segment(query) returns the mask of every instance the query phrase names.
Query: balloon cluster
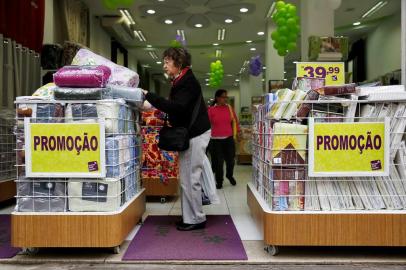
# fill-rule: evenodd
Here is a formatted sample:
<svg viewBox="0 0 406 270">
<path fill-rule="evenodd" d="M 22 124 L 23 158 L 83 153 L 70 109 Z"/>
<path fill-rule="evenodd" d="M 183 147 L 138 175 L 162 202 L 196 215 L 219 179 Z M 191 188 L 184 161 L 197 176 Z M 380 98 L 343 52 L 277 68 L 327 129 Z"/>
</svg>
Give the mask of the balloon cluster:
<svg viewBox="0 0 406 270">
<path fill-rule="evenodd" d="M 277 51 L 279 56 L 285 56 L 289 52 L 296 50 L 297 46 L 296 42 L 300 29 L 299 17 L 297 15 L 297 9 L 295 5 L 291 4 L 287 4 L 283 1 L 278 1 L 276 4 L 276 13 L 271 17 L 277 26 L 277 30 L 276 30 L 271 33 L 271 37 L 274 42 L 274 47 Z"/>
<path fill-rule="evenodd" d="M 260 58 L 259 54 L 258 56 L 252 57 L 249 63 L 249 74 L 254 75 L 252 76 L 257 76 L 261 74 L 262 70 L 262 63 L 260 59 Z"/>
<path fill-rule="evenodd" d="M 223 66 L 220 60 L 218 60 L 216 61 L 211 63 L 210 66 L 210 71 L 209 86 L 213 88 L 220 86 L 222 82 L 224 73 Z"/>
<path fill-rule="evenodd" d="M 131 6 L 134 2 L 134 0 L 103 0 L 103 3 L 106 8 L 110 10 L 114 10 L 120 7 L 125 6 Z"/>
<path fill-rule="evenodd" d="M 179 48 L 184 47 L 186 46 L 186 42 L 180 35 L 176 35 L 176 38 L 170 42 L 170 47 L 175 48 Z"/>
</svg>

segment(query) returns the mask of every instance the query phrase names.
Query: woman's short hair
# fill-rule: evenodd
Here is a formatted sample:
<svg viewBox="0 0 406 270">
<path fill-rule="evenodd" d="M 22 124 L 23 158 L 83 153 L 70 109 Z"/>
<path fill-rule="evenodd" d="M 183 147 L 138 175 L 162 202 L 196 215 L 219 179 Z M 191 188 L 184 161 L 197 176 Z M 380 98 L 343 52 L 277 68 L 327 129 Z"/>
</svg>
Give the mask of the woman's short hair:
<svg viewBox="0 0 406 270">
<path fill-rule="evenodd" d="M 169 58 L 173 60 L 176 67 L 178 67 L 182 69 L 186 67 L 191 65 L 191 56 L 189 52 L 184 48 L 175 48 L 171 47 L 171 48 L 166 49 L 163 54 L 163 58 Z"/>
</svg>

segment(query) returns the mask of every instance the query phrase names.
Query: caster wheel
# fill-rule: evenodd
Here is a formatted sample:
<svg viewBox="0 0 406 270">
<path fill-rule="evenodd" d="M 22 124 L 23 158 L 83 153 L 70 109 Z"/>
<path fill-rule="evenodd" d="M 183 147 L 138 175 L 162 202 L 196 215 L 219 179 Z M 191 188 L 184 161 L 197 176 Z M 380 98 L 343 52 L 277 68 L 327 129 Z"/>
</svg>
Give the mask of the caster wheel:
<svg viewBox="0 0 406 270">
<path fill-rule="evenodd" d="M 277 246 L 269 245 L 271 246 L 267 246 L 263 249 L 266 251 L 272 256 L 274 256 L 278 254 L 279 252 L 279 248 Z"/>
<path fill-rule="evenodd" d="M 27 255 L 34 255 L 38 253 L 39 252 L 39 248 L 23 248 L 22 250 L 22 254 Z"/>
<path fill-rule="evenodd" d="M 113 253 L 115 254 L 119 254 L 120 252 L 120 246 L 116 246 L 114 247 L 113 248 Z"/>
<path fill-rule="evenodd" d="M 165 197 L 161 197 L 161 199 L 160 200 L 163 205 L 166 201 L 166 198 Z"/>
</svg>

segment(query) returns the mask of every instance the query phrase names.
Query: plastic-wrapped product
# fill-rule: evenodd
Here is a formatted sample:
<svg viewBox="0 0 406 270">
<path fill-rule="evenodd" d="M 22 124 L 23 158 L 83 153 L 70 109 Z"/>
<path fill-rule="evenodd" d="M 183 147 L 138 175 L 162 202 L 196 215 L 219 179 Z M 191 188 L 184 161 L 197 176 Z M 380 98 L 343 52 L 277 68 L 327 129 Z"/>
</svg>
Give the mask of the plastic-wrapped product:
<svg viewBox="0 0 406 270">
<path fill-rule="evenodd" d="M 56 103 L 38 103 L 36 107 L 36 115 L 31 117 L 37 117 L 36 121 L 39 123 L 57 123 L 62 122 L 64 121 L 63 116 L 64 118 L 64 108 L 62 104 Z"/>
<path fill-rule="evenodd" d="M 57 69 L 60 67 L 63 50 L 62 46 L 59 44 L 45 44 L 42 46 L 41 55 L 41 67 L 44 69 Z"/>
<path fill-rule="evenodd" d="M 327 95 L 325 96 L 332 95 L 346 95 L 351 94 L 356 92 L 356 84 L 354 83 L 350 83 L 352 84 L 348 84 L 337 86 L 325 86 L 316 90 L 320 95 Z"/>
<path fill-rule="evenodd" d="M 50 99 L 54 99 L 54 92 L 57 87 L 54 83 L 49 83 L 45 85 L 44 85 L 35 91 L 33 95 L 31 96 L 44 97 Z"/>
<path fill-rule="evenodd" d="M 49 181 L 45 179 L 35 179 L 35 181 L 26 178 L 22 178 L 17 181 L 17 198 L 16 211 L 21 212 L 63 212 L 67 211 L 66 187 L 64 182 L 58 182 L 58 179 L 53 179 L 53 181 Z"/>
<path fill-rule="evenodd" d="M 106 154 L 106 177 L 110 178 L 115 177 L 121 177 L 128 173 L 128 169 L 130 157 L 130 136 L 113 136 L 111 137 L 106 137 L 106 144 L 105 148 Z"/>
<path fill-rule="evenodd" d="M 75 88 L 61 87 L 57 87 L 54 92 L 55 98 L 55 99 L 60 100 L 97 100 L 110 98 L 111 100 L 112 96 L 110 92 L 110 89 L 106 88 Z"/>
<path fill-rule="evenodd" d="M 114 100 L 103 100 L 99 101 L 96 105 L 98 114 L 100 118 L 105 118 L 105 124 L 106 136 L 110 136 L 114 134 L 121 133 L 125 133 L 126 111 L 125 101 L 121 99 Z"/>
<path fill-rule="evenodd" d="M 79 122 L 92 123 L 96 123 L 98 118 L 97 109 L 95 104 L 81 103 L 74 103 L 72 104 L 67 104 L 65 111 L 66 118 L 65 118 L 67 122 Z"/>
<path fill-rule="evenodd" d="M 313 106 L 313 104 L 311 103 L 302 103 L 299 107 L 297 111 L 296 116 L 298 118 L 303 118 L 307 117 L 309 113 Z M 318 100 L 319 96 L 319 93 L 314 90 L 310 90 L 307 94 L 305 98 L 305 101 L 316 100 Z"/>
<path fill-rule="evenodd" d="M 73 65 L 104 65 L 110 67 L 112 73 L 109 83 L 115 85 L 119 85 L 131 87 L 137 87 L 139 83 L 139 77 L 137 73 L 125 67 L 118 65 L 103 57 L 94 53 L 87 49 L 80 49 L 77 53 L 72 62 Z"/>
<path fill-rule="evenodd" d="M 87 179 L 79 179 L 75 178 L 69 180 L 68 186 L 69 200 L 69 210 L 75 212 L 86 211 L 109 212 L 119 210 L 121 203 L 121 198 L 122 188 L 120 179 L 111 178 L 107 178 L 103 180 L 88 181 Z"/>
<path fill-rule="evenodd" d="M 111 75 L 111 71 L 109 67 L 101 65 L 95 66 L 88 65 L 86 66 L 67 66 L 63 67 L 57 71 L 54 75 L 54 81 L 57 86 L 62 87 L 91 87 L 89 88 L 105 87 Z"/>
<path fill-rule="evenodd" d="M 139 88 L 131 87 L 121 86 L 110 84 L 107 86 L 110 88 L 111 92 L 113 98 L 121 98 L 134 105 L 139 108 L 143 108 L 142 107 L 144 100 L 144 96 L 142 90 Z"/>
</svg>

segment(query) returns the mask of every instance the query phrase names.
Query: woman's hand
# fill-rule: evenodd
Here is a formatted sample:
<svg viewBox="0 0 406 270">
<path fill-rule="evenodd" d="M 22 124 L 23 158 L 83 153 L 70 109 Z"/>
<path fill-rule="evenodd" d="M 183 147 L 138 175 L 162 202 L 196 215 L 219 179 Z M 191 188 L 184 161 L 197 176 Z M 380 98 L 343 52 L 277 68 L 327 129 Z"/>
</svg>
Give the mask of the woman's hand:
<svg viewBox="0 0 406 270">
<path fill-rule="evenodd" d="M 145 95 L 149 92 L 147 90 L 141 89 L 144 95 Z"/>
</svg>

